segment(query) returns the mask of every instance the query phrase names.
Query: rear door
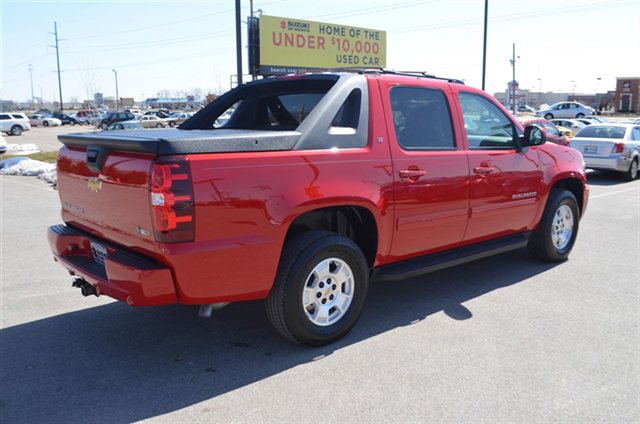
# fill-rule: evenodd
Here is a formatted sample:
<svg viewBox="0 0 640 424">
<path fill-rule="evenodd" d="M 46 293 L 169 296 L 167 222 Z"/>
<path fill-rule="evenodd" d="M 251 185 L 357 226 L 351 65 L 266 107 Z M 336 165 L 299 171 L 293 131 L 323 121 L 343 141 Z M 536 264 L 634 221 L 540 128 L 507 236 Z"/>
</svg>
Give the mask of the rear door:
<svg viewBox="0 0 640 424">
<path fill-rule="evenodd" d="M 460 111 L 464 119 L 466 136 L 468 147 L 469 167 L 471 172 L 470 185 L 470 218 L 464 237 L 465 241 L 488 239 L 530 229 L 533 224 L 541 198 L 540 193 L 543 174 L 539 164 L 537 146 L 520 150 L 517 143 L 518 129 L 510 118 L 488 97 L 478 92 L 455 86 L 460 106 Z"/>
<path fill-rule="evenodd" d="M 461 136 L 453 126 L 450 103 L 451 93 L 446 84 L 431 85 L 418 79 L 414 85 L 399 85 L 391 81 L 381 81 L 387 124 L 389 129 L 394 178 L 393 187 L 394 194 L 395 230 L 391 251 L 391 255 L 401 259 L 420 255 L 459 243 L 463 237 L 468 217 L 468 191 L 469 173 L 467 157 L 460 141 Z"/>
</svg>

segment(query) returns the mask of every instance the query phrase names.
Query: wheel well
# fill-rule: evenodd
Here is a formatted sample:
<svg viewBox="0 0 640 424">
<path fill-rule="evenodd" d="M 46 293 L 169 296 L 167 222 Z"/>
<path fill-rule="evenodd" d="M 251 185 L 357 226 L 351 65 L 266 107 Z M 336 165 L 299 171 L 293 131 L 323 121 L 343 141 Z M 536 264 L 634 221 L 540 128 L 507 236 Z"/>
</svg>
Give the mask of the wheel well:
<svg viewBox="0 0 640 424">
<path fill-rule="evenodd" d="M 577 199 L 580 211 L 583 211 L 583 205 L 584 199 L 583 186 L 581 182 L 577 179 L 573 178 L 566 178 L 568 179 L 563 179 L 556 182 L 553 187 L 554 188 L 564 189 L 570 191 Z"/>
<path fill-rule="evenodd" d="M 376 223 L 372 213 L 365 208 L 356 206 L 340 206 L 319 209 L 310 211 L 303 214 L 296 218 L 289 228 L 286 237 L 285 242 L 302 233 L 315 230 L 323 230 L 337 233 L 349 238 L 355 242 L 363 252 L 369 266 L 373 265 L 376 256 L 378 243 L 378 235 Z"/>
</svg>

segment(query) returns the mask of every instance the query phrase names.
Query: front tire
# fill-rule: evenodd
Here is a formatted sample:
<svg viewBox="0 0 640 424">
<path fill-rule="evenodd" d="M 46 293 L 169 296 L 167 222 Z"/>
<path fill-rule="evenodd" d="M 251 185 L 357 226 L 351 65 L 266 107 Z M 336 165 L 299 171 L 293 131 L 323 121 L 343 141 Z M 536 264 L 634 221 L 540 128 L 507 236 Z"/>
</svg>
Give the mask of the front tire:
<svg viewBox="0 0 640 424">
<path fill-rule="evenodd" d="M 176 124 L 174 121 L 170 121 L 169 124 L 169 126 L 173 128 L 174 126 L 175 128 Z"/>
<path fill-rule="evenodd" d="M 579 222 L 579 210 L 577 201 L 573 193 L 567 190 L 553 189 L 550 194 L 542 217 L 536 229 L 531 236 L 528 243 L 528 248 L 531 255 L 543 261 L 550 262 L 556 262 L 564 260 L 568 257 L 577 237 Z"/>
<path fill-rule="evenodd" d="M 550 113 L 548 113 L 543 117 L 547 120 L 550 120 L 554 118 L 554 115 Z"/>
<path fill-rule="evenodd" d="M 267 314 L 272 325 L 281 335 L 292 341 L 312 346 L 321 346 L 338 340 L 347 334 L 355 324 L 361 313 L 368 290 L 369 280 L 368 265 L 360 248 L 351 240 L 338 234 L 322 231 L 314 231 L 297 236 L 285 244 L 274 285 L 265 302 Z"/>
<path fill-rule="evenodd" d="M 22 134 L 23 130 L 19 125 L 14 125 L 11 129 L 11 135 L 18 136 Z"/>
<path fill-rule="evenodd" d="M 630 165 L 629 169 L 624 173 L 624 179 L 628 181 L 632 181 L 636 179 L 638 175 L 638 158 L 636 157 L 632 162 Z"/>
<path fill-rule="evenodd" d="M 47 121 L 43 121 L 43 126 L 47 127 L 49 126 L 49 122 Z"/>
<path fill-rule="evenodd" d="M 159 123 L 154 127 L 158 128 L 162 128 L 164 126 L 160 123 Z"/>
<path fill-rule="evenodd" d="M 582 113 L 578 113 L 576 116 L 577 119 L 580 119 L 584 117 L 585 115 Z"/>
</svg>

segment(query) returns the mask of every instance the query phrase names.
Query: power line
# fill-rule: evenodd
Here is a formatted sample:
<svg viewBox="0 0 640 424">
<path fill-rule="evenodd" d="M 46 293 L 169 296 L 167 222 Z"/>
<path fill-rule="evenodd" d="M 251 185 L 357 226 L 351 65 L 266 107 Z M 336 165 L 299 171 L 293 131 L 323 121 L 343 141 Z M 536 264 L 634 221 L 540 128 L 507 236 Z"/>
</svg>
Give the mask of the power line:
<svg viewBox="0 0 640 424">
<path fill-rule="evenodd" d="M 579 9 L 573 6 L 542 10 L 538 11 L 531 11 L 502 15 L 490 18 L 492 22 L 510 21 L 548 16 L 570 11 L 574 13 L 619 7 L 634 5 L 634 3 L 610 3 L 602 2 L 581 6 Z M 387 32 L 397 34 L 422 31 L 427 31 L 445 29 L 462 26 L 478 24 L 482 22 L 482 18 L 473 18 L 469 19 L 426 25 L 422 25 L 394 30 L 390 30 Z"/>
<path fill-rule="evenodd" d="M 392 5 L 376 6 L 367 8 L 353 9 L 355 10 L 340 13 L 316 16 L 314 19 L 340 19 L 348 17 L 359 16 L 384 12 L 392 10 L 426 5 L 437 2 L 441 0 L 434 0 L 430 1 L 425 1 L 409 2 L 397 3 Z"/>
<path fill-rule="evenodd" d="M 45 54 L 32 58 L 28 59 L 16 64 L 7 66 L 3 66 L 3 68 L 2 69 L 6 70 L 11 69 L 25 65 L 36 61 L 44 57 L 49 55 L 49 53 L 45 53 Z"/>
<path fill-rule="evenodd" d="M 141 66 L 160 63 L 168 63 L 176 60 L 192 58 L 199 57 L 209 57 L 232 51 L 232 48 L 227 47 L 227 48 L 216 50 L 206 54 L 201 53 L 183 56 L 171 57 L 166 57 L 158 60 L 152 61 L 141 62 L 124 64 L 117 64 L 105 66 L 101 66 L 89 68 L 77 68 L 65 69 L 64 72 L 91 71 L 109 69 Z"/>
<path fill-rule="evenodd" d="M 187 36 L 143 42 L 106 45 L 93 45 L 90 47 L 85 47 L 77 48 L 71 47 L 65 50 L 66 52 L 73 53 L 87 53 L 94 52 L 99 49 L 99 52 L 119 50 L 130 50 L 133 48 L 138 48 L 170 45 L 215 38 L 233 35 L 231 30 L 224 30 L 215 32 L 196 34 Z"/>
</svg>

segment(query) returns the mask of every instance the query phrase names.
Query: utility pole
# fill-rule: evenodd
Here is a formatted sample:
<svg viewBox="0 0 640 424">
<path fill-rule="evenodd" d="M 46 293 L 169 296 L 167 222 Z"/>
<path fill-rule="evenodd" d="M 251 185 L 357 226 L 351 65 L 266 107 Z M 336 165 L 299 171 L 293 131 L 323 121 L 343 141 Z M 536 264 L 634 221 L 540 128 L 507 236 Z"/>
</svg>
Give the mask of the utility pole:
<svg viewBox="0 0 640 424">
<path fill-rule="evenodd" d="M 55 46 L 51 46 L 51 47 L 55 47 L 56 51 L 57 65 L 58 82 L 59 88 L 60 111 L 61 112 L 63 112 L 62 87 L 61 89 L 61 73 L 60 69 L 59 50 L 59 42 L 57 28 L 57 22 L 54 22 L 54 33 L 53 33 L 55 37 Z"/>
<path fill-rule="evenodd" d="M 516 70 L 515 72 L 516 65 L 515 44 L 514 42 L 513 44 L 512 57 L 512 62 L 511 60 L 512 66 L 512 109 L 514 114 L 518 113 L 517 112 L 516 99 L 515 85 L 516 83 L 516 76 L 515 78 Z"/>
<path fill-rule="evenodd" d="M 483 54 L 482 77 L 482 89 L 484 92 L 485 88 L 486 66 L 486 59 L 487 41 L 487 37 L 488 15 L 488 0 L 485 0 L 484 26 L 484 33 Z"/>
<path fill-rule="evenodd" d="M 31 96 L 31 107 L 33 108 L 35 103 L 34 100 L 34 93 L 33 82 L 32 73 L 33 69 L 31 64 L 29 64 L 29 68 L 28 68 L 30 75 Z"/>
<path fill-rule="evenodd" d="M 243 85 L 242 72 L 242 57 L 241 34 L 241 4 L 240 0 L 235 0 L 236 36 L 236 44 L 237 66 L 237 82 L 238 86 Z"/>
<path fill-rule="evenodd" d="M 118 77 L 117 70 L 113 69 L 112 70 L 115 75 L 115 86 L 116 92 L 115 107 L 115 111 L 118 111 L 119 107 L 118 106 L 119 102 L 118 83 Z"/>
</svg>

